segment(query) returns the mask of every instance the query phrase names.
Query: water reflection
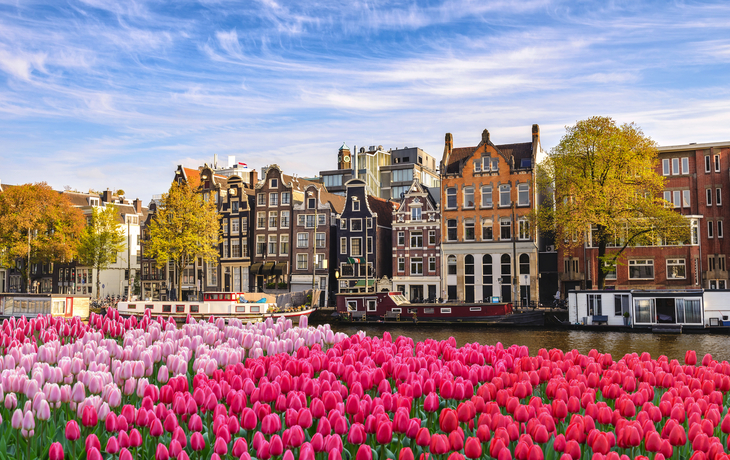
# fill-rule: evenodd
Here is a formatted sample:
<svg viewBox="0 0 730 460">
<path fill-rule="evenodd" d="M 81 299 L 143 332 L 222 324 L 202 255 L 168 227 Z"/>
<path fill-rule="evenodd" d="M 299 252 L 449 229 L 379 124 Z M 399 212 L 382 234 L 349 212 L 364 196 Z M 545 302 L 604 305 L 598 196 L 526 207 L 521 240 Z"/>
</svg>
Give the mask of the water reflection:
<svg viewBox="0 0 730 460">
<path fill-rule="evenodd" d="M 531 355 L 536 355 L 540 348 L 556 348 L 566 351 L 576 349 L 584 354 L 595 348 L 602 353 L 611 353 L 614 358 L 619 358 L 628 353 L 635 353 L 649 352 L 653 358 L 663 355 L 683 361 L 686 350 L 694 348 L 700 360 L 706 353 L 711 353 L 716 360 L 730 360 L 730 337 L 723 335 L 702 334 L 696 335 L 577 331 L 569 330 L 526 330 L 508 329 L 434 326 L 400 327 L 389 325 L 355 325 L 332 323 L 332 329 L 351 335 L 362 329 L 370 336 L 381 336 L 385 330 L 389 331 L 394 338 L 400 335 L 410 337 L 419 342 L 428 338 L 443 340 L 453 336 L 459 346 L 468 343 L 493 344 L 500 342 L 506 347 L 513 344 L 528 346 Z"/>
</svg>

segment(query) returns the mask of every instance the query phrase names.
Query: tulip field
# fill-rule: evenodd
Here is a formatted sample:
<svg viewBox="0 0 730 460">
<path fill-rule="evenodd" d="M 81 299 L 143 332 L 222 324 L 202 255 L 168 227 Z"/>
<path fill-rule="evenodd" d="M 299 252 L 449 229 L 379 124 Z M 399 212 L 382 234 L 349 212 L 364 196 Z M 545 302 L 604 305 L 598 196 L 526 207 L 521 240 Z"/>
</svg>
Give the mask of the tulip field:
<svg viewBox="0 0 730 460">
<path fill-rule="evenodd" d="M 88 322 L 47 316 L 6 320 L 0 329 L 0 417 L 0 459 L 102 459 L 387 460 L 462 460 L 469 459 L 524 460 L 669 460 L 728 460 L 730 365 L 705 355 L 699 364 L 694 351 L 688 351 L 683 363 L 639 352 L 615 358 L 608 354 L 541 349 L 531 354 L 525 346 L 475 343 L 457 347 L 455 340 L 414 342 L 404 337 L 335 334 L 328 325 L 308 328 L 305 317 L 298 327 L 283 319 L 251 324 L 212 318 L 204 323 L 190 318 L 184 326 L 151 316 L 123 319 L 113 309 L 105 316 L 93 315 Z"/>
</svg>

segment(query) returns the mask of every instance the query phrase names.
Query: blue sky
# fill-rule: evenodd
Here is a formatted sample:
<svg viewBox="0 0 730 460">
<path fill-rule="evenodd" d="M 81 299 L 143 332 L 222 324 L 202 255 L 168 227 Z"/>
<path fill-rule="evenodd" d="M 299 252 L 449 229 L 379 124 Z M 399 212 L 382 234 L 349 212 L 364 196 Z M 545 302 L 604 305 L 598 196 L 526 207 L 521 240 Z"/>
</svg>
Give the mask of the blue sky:
<svg viewBox="0 0 730 460">
<path fill-rule="evenodd" d="M 547 0 L 497 1 L 318 1 L 125 0 L 0 0 L 0 181 L 11 184 L 44 181 L 59 189 L 66 185 L 79 190 L 125 189 L 128 197 L 149 200 L 152 194 L 166 191 L 178 163 L 195 168 L 218 154 L 221 162 L 231 155 L 255 168 L 277 162 L 287 172 L 307 176 L 335 167 L 337 150 L 343 141 L 351 146 L 420 147 L 440 160 L 445 132 L 453 132 L 455 147 L 475 145 L 486 127 L 495 143 L 528 141 L 532 123 L 540 123 L 544 150 L 556 145 L 566 126 L 593 115 L 608 115 L 620 122 L 635 122 L 661 145 L 730 140 L 730 6 L 727 2 L 555 1 Z"/>
</svg>

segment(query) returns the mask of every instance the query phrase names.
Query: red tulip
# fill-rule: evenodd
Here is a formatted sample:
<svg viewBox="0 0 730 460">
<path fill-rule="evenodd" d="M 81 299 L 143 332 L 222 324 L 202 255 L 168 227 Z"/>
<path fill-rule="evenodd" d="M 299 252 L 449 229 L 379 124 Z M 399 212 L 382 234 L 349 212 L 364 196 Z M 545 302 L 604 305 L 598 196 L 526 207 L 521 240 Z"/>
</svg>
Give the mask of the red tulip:
<svg viewBox="0 0 730 460">
<path fill-rule="evenodd" d="M 130 451 L 126 448 L 122 448 L 119 454 L 119 460 L 134 460 L 134 459 Z M 177 460 L 182 460 L 179 456 Z"/>
<path fill-rule="evenodd" d="M 103 460 L 103 458 L 99 450 L 95 447 L 91 447 L 87 452 L 87 460 Z"/>
<path fill-rule="evenodd" d="M 232 451 L 233 457 L 239 458 L 244 453 L 248 451 L 248 447 L 245 439 L 241 438 L 236 438 L 233 445 Z"/>
<path fill-rule="evenodd" d="M 53 442 L 49 448 L 49 460 L 64 460 L 64 451 L 62 446 L 60 442 Z"/>
<path fill-rule="evenodd" d="M 569 454 L 573 460 L 578 460 L 581 456 L 581 452 L 580 445 L 577 441 L 573 440 L 568 440 L 565 446 L 565 453 Z"/>
<path fill-rule="evenodd" d="M 675 425 L 669 435 L 669 441 L 672 446 L 682 446 L 686 444 L 687 440 L 686 434 L 683 426 L 679 425 Z"/>
<path fill-rule="evenodd" d="M 661 451 L 662 439 L 658 432 L 652 430 L 646 437 L 645 443 L 645 447 L 647 451 L 656 453 Z"/>
<path fill-rule="evenodd" d="M 224 439 L 220 438 L 217 438 L 214 444 L 214 452 L 221 456 L 226 455 L 228 451 L 227 444 Z"/>
<path fill-rule="evenodd" d="M 482 448 L 481 443 L 479 439 L 475 437 L 468 437 L 464 444 L 464 453 L 467 458 L 474 459 L 480 458 L 482 455 Z"/>
<path fill-rule="evenodd" d="M 543 460 L 544 458 L 544 454 L 542 448 L 538 445 L 532 445 L 529 450 L 527 458 L 527 460 Z"/>
<path fill-rule="evenodd" d="M 486 425 L 481 425 L 477 427 L 477 431 L 476 434 L 481 443 L 485 443 L 489 441 L 491 437 L 490 428 Z"/>
<path fill-rule="evenodd" d="M 117 453 L 119 451 L 119 447 L 117 438 L 113 436 L 112 436 L 108 439 L 106 447 L 106 452 L 113 455 Z"/>
<path fill-rule="evenodd" d="M 70 420 L 66 423 L 65 432 L 65 436 L 67 440 L 71 441 L 75 441 L 79 439 L 81 435 L 79 426 L 75 420 Z"/>
<path fill-rule="evenodd" d="M 387 422 L 386 423 L 382 423 L 378 426 L 376 434 L 376 441 L 380 444 L 389 444 L 392 440 L 392 424 Z"/>
<path fill-rule="evenodd" d="M 201 433 L 199 432 L 194 432 L 191 436 L 190 442 L 191 448 L 194 451 L 199 451 L 204 449 L 205 447 L 205 441 Z"/>
<path fill-rule="evenodd" d="M 154 437 L 158 437 L 162 435 L 164 432 L 163 426 L 159 419 L 156 418 L 152 423 L 150 427 L 150 435 Z"/>
<path fill-rule="evenodd" d="M 458 426 L 458 417 L 456 411 L 452 409 L 446 408 L 441 411 L 439 418 L 439 425 L 442 432 L 449 433 L 455 430 Z"/>
<path fill-rule="evenodd" d="M 692 366 L 696 366 L 697 360 L 696 354 L 694 350 L 687 350 L 685 356 L 685 364 Z"/>
<path fill-rule="evenodd" d="M 450 444 L 447 436 L 443 434 L 438 433 L 431 436 L 429 448 L 431 453 L 435 455 L 441 455 L 447 453 L 450 449 Z"/>
<path fill-rule="evenodd" d="M 155 460 L 169 460 L 169 454 L 168 450 L 164 444 L 158 443 L 155 453 Z"/>
<path fill-rule="evenodd" d="M 95 447 L 100 452 L 101 446 L 100 442 L 98 438 L 95 434 L 91 434 L 86 438 L 85 443 L 85 449 L 88 455 L 90 450 Z"/>
<path fill-rule="evenodd" d="M 405 447 L 400 450 L 398 457 L 398 460 L 414 460 L 414 455 L 410 447 Z"/>
<path fill-rule="evenodd" d="M 136 428 L 133 428 L 130 432 L 129 437 L 130 447 L 138 447 L 142 445 L 142 441 L 141 434 Z"/>
<path fill-rule="evenodd" d="M 350 444 L 362 444 L 365 442 L 367 434 L 365 432 L 364 425 L 356 423 L 351 426 L 347 439 Z M 303 431 L 300 426 L 296 426 L 292 428 L 292 447 L 298 447 L 294 441 L 295 436 L 294 431 L 295 428 L 298 428 L 301 433 L 301 438 L 297 433 L 297 441 L 302 440 L 299 443 L 300 446 L 304 439 Z"/>
<path fill-rule="evenodd" d="M 415 438 L 416 444 L 421 447 L 427 446 L 429 445 L 431 436 L 427 427 L 421 427 L 418 431 Z"/>
<path fill-rule="evenodd" d="M 364 444 L 360 445 L 360 446 L 357 451 L 355 460 L 372 460 L 372 454 L 370 445 Z"/>
<path fill-rule="evenodd" d="M 98 417 L 97 412 L 94 406 L 89 404 L 89 405 L 84 406 L 82 413 L 82 423 L 85 427 L 89 427 L 96 426 L 98 422 Z"/>
</svg>

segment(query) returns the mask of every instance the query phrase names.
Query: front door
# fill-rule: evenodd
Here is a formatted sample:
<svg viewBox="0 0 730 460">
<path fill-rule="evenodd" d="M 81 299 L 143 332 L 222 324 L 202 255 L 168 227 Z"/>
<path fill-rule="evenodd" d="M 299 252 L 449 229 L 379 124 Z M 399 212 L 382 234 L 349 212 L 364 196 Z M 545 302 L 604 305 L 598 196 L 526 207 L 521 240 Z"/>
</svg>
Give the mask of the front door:
<svg viewBox="0 0 730 460">
<path fill-rule="evenodd" d="M 428 285 L 428 299 L 433 302 L 434 301 L 436 300 L 436 285 Z"/>
<path fill-rule="evenodd" d="M 423 300 L 423 286 L 417 285 L 412 285 L 410 286 L 411 296 L 411 302 L 415 302 L 417 301 L 419 302 Z"/>
<path fill-rule="evenodd" d="M 257 276 L 256 279 L 257 292 L 263 292 L 264 284 L 264 277 L 262 276 Z"/>
<path fill-rule="evenodd" d="M 520 288 L 520 301 L 523 307 L 524 306 L 528 306 L 530 302 L 530 286 L 528 285 L 521 285 Z"/>
</svg>

